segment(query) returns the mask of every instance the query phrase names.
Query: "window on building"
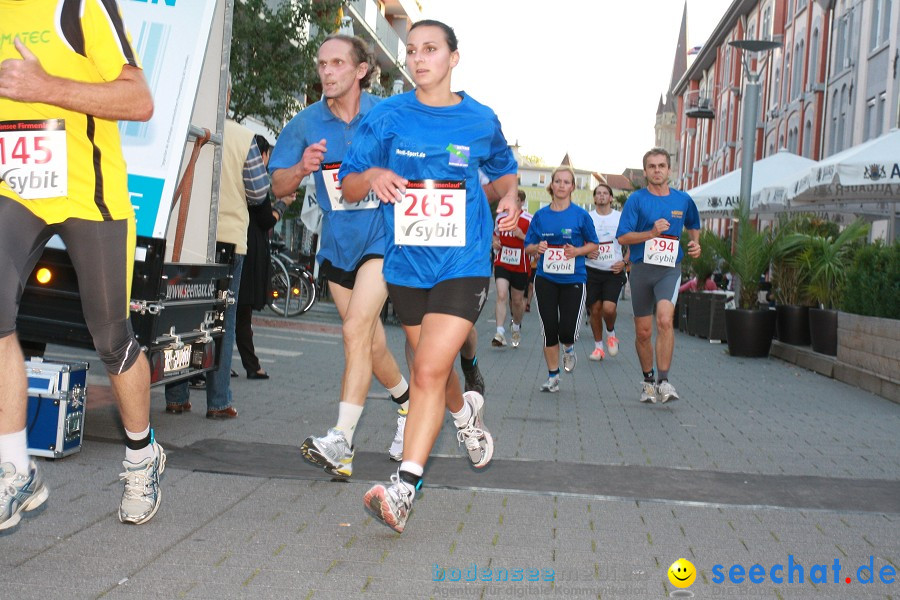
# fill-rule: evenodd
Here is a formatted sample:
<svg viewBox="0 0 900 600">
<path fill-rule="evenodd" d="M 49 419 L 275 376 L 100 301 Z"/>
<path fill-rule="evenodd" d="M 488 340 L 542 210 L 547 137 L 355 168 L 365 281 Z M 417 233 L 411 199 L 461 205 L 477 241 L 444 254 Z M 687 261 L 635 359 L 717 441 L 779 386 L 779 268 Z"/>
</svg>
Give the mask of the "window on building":
<svg viewBox="0 0 900 600">
<path fill-rule="evenodd" d="M 790 100 L 791 96 L 789 94 L 789 82 L 788 69 L 791 64 L 791 53 L 787 52 L 785 59 L 785 67 L 783 79 L 783 88 L 781 98 L 781 102 L 786 105 Z"/>
<path fill-rule="evenodd" d="M 780 70 L 776 67 L 771 92 L 770 103 L 770 107 L 773 109 L 778 107 L 779 101 L 778 95 L 780 90 Z"/>
<path fill-rule="evenodd" d="M 838 144 L 837 149 L 842 149 L 845 147 L 844 140 L 846 121 L 846 112 L 848 93 L 847 85 L 843 85 L 841 91 L 839 109 L 840 111 L 838 123 L 837 142 Z"/>
<path fill-rule="evenodd" d="M 772 40 L 772 6 L 770 2 L 763 8 L 762 17 L 762 21 L 760 31 L 760 35 L 761 39 L 768 40 Z"/>
<path fill-rule="evenodd" d="M 811 86 L 819 83 L 818 65 L 819 43 L 819 32 L 818 28 L 815 28 L 811 38 L 811 44 L 809 56 L 809 61 L 808 74 L 807 78 Z"/>
<path fill-rule="evenodd" d="M 795 99 L 799 97 L 802 89 L 803 59 L 803 53 L 804 45 L 802 41 L 795 45 L 794 56 L 794 62 L 792 66 L 791 98 Z"/>
<path fill-rule="evenodd" d="M 840 72 L 844 69 L 844 57 L 846 53 L 846 47 L 848 44 L 848 24 L 846 15 L 838 19 L 835 53 L 835 60 L 832 74 Z"/>
<path fill-rule="evenodd" d="M 811 158 L 812 126 L 811 120 L 807 120 L 804 126 L 803 147 L 802 156 L 809 158 Z"/>
<path fill-rule="evenodd" d="M 838 103 L 839 99 L 839 95 L 838 90 L 835 90 L 833 94 L 832 103 L 832 112 L 830 136 L 830 150 L 829 154 L 833 154 L 837 151 L 838 145 L 837 139 L 838 117 L 840 108 Z"/>
<path fill-rule="evenodd" d="M 873 97 L 867 101 L 864 128 L 864 134 L 863 141 L 867 141 L 873 137 L 876 130 L 876 112 L 877 98 Z"/>
<path fill-rule="evenodd" d="M 870 22 L 869 51 L 873 50 L 888 42 L 888 36 L 890 29 L 890 21 L 892 9 L 892 0 L 872 0 L 872 14 Z"/>
<path fill-rule="evenodd" d="M 808 3 L 808 0 L 798 0 L 797 3 L 797 9 L 796 9 L 798 13 L 806 7 Z"/>
<path fill-rule="evenodd" d="M 876 137 L 882 133 L 885 129 L 886 92 L 880 94 L 877 107 L 876 120 L 876 127 L 873 133 L 873 137 Z"/>
<path fill-rule="evenodd" d="M 787 5 L 786 22 L 789 23 L 793 20 L 794 8 L 794 0 L 788 0 Z"/>
</svg>

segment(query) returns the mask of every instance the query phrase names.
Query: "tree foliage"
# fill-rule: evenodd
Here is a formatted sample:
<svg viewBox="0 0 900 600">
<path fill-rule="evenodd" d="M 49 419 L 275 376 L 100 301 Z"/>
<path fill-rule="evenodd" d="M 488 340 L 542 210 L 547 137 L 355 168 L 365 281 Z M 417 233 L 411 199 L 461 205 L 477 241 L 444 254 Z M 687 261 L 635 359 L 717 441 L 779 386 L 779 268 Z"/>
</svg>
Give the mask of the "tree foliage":
<svg viewBox="0 0 900 600">
<path fill-rule="evenodd" d="M 232 97 L 230 107 L 235 120 L 240 121 L 249 116 L 257 117 L 268 127 L 277 131 L 297 112 L 301 105 L 300 101 L 317 79 L 315 60 L 320 43 L 328 33 L 336 29 L 337 16 L 340 3 L 336 0 L 285 0 L 272 9 L 266 0 L 236 0 L 234 8 L 231 54 Z"/>
</svg>

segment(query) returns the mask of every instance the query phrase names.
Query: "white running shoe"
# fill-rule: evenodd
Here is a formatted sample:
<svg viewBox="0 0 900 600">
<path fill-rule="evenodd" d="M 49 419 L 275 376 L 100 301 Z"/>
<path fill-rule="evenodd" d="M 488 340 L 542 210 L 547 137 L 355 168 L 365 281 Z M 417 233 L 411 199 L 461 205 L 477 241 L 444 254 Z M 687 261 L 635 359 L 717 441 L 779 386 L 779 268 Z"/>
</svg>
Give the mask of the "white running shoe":
<svg viewBox="0 0 900 600">
<path fill-rule="evenodd" d="M 615 356 L 618 354 L 618 350 L 619 342 L 617 336 L 608 336 L 607 341 L 607 345 L 609 352 L 610 356 Z"/>
<path fill-rule="evenodd" d="M 673 385 L 668 382 L 668 380 L 664 380 L 657 385 L 657 395 L 660 402 L 663 403 L 678 400 L 679 397 Z"/>
<path fill-rule="evenodd" d="M 559 383 L 560 379 L 559 374 L 548 378 L 547 382 L 541 385 L 540 390 L 542 392 L 555 393 L 559 391 Z"/>
<path fill-rule="evenodd" d="M 600 362 L 605 358 L 605 354 L 602 348 L 595 348 L 589 356 L 589 360 Z"/>
<path fill-rule="evenodd" d="M 503 333 L 497 332 L 493 339 L 491 343 L 493 347 L 506 347 L 507 343 L 506 339 Z"/>
<path fill-rule="evenodd" d="M 354 450 L 349 444 L 343 432 L 336 428 L 330 428 L 325 436 L 319 437 L 310 436 L 301 444 L 301 454 L 303 458 L 314 465 L 321 467 L 330 474 L 337 477 L 348 478 L 352 476 L 352 462 L 354 455 Z"/>
<path fill-rule="evenodd" d="M 511 344 L 514 349 L 520 346 L 521 340 L 521 335 L 520 330 L 514 329 L 511 333 Z"/>
<path fill-rule="evenodd" d="M 572 350 L 563 352 L 563 367 L 566 373 L 570 373 L 574 371 L 577 361 L 577 356 L 573 347 Z"/>
<path fill-rule="evenodd" d="M 159 487 L 160 477 L 164 471 L 166 462 L 166 455 L 160 444 L 154 442 L 155 456 L 135 464 L 128 461 L 123 461 L 125 472 L 121 473 L 120 477 L 124 482 L 124 490 L 118 514 L 121 523 L 141 524 L 150 520 L 157 512 L 161 499 L 161 492 Z"/>
<path fill-rule="evenodd" d="M 481 468 L 487 465 L 491 460 L 494 446 L 492 436 L 484 424 L 483 418 L 484 414 L 484 398 L 478 392 L 471 391 L 463 393 L 463 401 L 470 405 L 472 415 L 467 423 L 463 427 L 458 427 L 457 436 L 458 442 L 465 445 L 468 455 L 474 467 Z"/>
<path fill-rule="evenodd" d="M 397 473 L 391 475 L 391 483 L 387 486 L 379 484 L 372 487 L 364 496 L 364 506 L 378 520 L 399 533 L 403 532 L 410 512 L 415 492 L 410 490 L 409 486 L 400 480 L 399 469 Z"/>
<path fill-rule="evenodd" d="M 657 392 L 655 384 L 653 382 L 641 381 L 642 389 L 640 398 L 640 402 L 648 403 L 657 403 Z"/>
<path fill-rule="evenodd" d="M 18 474 L 13 463 L 6 463 L 0 464 L 0 531 L 13 527 L 18 524 L 21 518 L 20 512 L 34 510 L 41 506 L 47 499 L 49 495 L 49 489 L 43 484 L 43 479 L 35 462 L 31 459 L 29 473 L 25 474 Z"/>
<path fill-rule="evenodd" d="M 398 409 L 397 429 L 393 440 L 389 450 L 390 459 L 398 462 L 402 461 L 403 451 L 403 445 L 405 426 L 408 411 L 404 411 L 402 408 Z"/>
</svg>

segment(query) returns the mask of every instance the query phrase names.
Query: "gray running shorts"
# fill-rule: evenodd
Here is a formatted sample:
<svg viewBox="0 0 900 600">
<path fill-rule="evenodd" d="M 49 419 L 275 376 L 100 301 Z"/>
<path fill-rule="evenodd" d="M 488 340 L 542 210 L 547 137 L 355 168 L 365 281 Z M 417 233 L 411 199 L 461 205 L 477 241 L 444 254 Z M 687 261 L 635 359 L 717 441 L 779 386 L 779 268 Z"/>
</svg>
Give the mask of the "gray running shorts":
<svg viewBox="0 0 900 600">
<path fill-rule="evenodd" d="M 677 300 L 681 280 L 680 263 L 673 267 L 646 264 L 639 262 L 632 265 L 630 277 L 631 295 L 634 317 L 643 317 L 652 315 L 657 303 L 662 300 L 667 300 L 674 305 Z"/>
</svg>

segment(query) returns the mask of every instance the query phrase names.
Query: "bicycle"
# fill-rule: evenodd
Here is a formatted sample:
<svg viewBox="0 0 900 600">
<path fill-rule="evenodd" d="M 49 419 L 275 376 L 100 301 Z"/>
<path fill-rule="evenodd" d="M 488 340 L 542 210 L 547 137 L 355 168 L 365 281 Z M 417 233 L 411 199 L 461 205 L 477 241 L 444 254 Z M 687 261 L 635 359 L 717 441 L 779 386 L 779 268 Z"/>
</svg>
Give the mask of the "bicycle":
<svg viewBox="0 0 900 600">
<path fill-rule="evenodd" d="M 284 252 L 285 243 L 272 241 L 270 245 L 271 253 L 271 262 L 273 273 L 270 281 L 269 308 L 279 316 L 293 317 L 307 312 L 317 300 L 317 289 L 315 279 L 310 271 L 302 264 L 294 260 Z"/>
</svg>

